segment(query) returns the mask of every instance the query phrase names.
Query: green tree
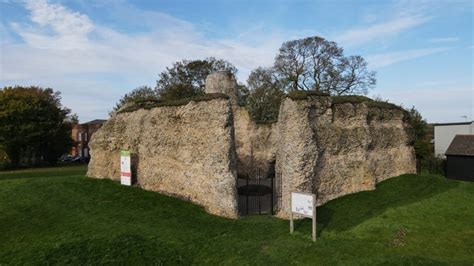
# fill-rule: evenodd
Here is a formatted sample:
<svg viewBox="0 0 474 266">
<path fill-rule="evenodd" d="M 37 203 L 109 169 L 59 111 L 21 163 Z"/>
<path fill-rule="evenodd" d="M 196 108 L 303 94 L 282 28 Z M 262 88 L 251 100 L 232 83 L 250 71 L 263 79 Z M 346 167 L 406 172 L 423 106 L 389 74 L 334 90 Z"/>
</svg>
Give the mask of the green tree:
<svg viewBox="0 0 474 266">
<path fill-rule="evenodd" d="M 184 83 L 180 83 L 178 84 L 173 84 L 169 86 L 162 90 L 158 90 L 159 92 L 159 99 L 165 101 L 170 101 L 187 98 L 190 98 L 204 94 L 204 90 L 198 90 L 191 85 L 189 84 Z"/>
<path fill-rule="evenodd" d="M 427 129 L 428 125 L 426 121 L 418 111 L 413 106 L 409 111 L 411 128 L 412 128 L 415 141 L 414 143 L 414 147 L 417 160 L 423 161 L 434 155 L 433 154 L 433 150 L 432 145 L 429 140 L 427 136 Z"/>
<path fill-rule="evenodd" d="M 223 60 L 211 57 L 203 60 L 184 60 L 174 63 L 172 67 L 168 68 L 159 75 L 156 88 L 158 95 L 161 100 L 174 100 L 196 96 L 204 94 L 205 80 L 208 75 L 217 71 L 228 71 L 235 75 L 238 70 L 230 63 Z"/>
<path fill-rule="evenodd" d="M 108 114 L 110 115 L 114 114 L 116 112 L 121 108 L 127 104 L 139 101 L 154 101 L 158 99 L 158 95 L 156 91 L 150 87 L 146 86 L 141 86 L 124 95 L 115 106 L 111 112 Z"/>
<path fill-rule="evenodd" d="M 260 67 L 251 72 L 247 81 L 250 92 L 247 101 L 247 105 L 250 113 L 254 120 L 258 122 L 266 122 L 275 121 L 278 117 L 279 109 L 281 101 L 285 94 L 282 89 L 282 85 L 275 75 L 273 69 L 269 68 L 262 68 Z"/>
<path fill-rule="evenodd" d="M 238 83 L 237 86 L 237 93 L 238 99 L 237 99 L 239 107 L 240 106 L 247 106 L 250 94 L 250 93 L 249 89 L 245 85 Z"/>
<path fill-rule="evenodd" d="M 279 79 L 283 84 L 284 91 L 307 90 L 325 91 L 333 95 L 356 94 L 367 94 L 368 90 L 374 87 L 376 83 L 375 72 L 367 70 L 367 64 L 363 57 L 359 56 L 353 56 L 345 57 L 343 53 L 343 49 L 334 42 L 331 42 L 317 36 L 294 40 L 283 43 L 275 59 L 274 65 L 274 69 Z"/>
<path fill-rule="evenodd" d="M 46 162 L 54 164 L 60 155 L 69 151 L 72 144 L 71 133 L 72 124 L 74 123 L 74 118 L 69 116 L 70 110 L 62 106 L 60 102 L 60 92 L 55 92 L 49 88 L 45 89 L 33 86 L 29 87 L 6 87 L 0 90 L 0 145 L 4 150 L 13 166 L 24 165 L 32 165 Z"/>
</svg>

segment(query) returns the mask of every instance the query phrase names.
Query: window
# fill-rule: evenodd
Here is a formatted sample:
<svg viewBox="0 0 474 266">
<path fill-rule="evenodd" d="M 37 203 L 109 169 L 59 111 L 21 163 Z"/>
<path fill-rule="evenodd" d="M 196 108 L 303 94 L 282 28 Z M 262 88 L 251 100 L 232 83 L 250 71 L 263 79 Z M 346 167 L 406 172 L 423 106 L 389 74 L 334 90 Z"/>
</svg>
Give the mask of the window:
<svg viewBox="0 0 474 266">
<path fill-rule="evenodd" d="M 78 134 L 78 141 L 82 141 L 82 134 L 80 131 Z"/>
<path fill-rule="evenodd" d="M 84 141 L 88 141 L 87 136 L 88 138 L 88 133 L 86 133 L 88 132 L 84 133 Z"/>
</svg>

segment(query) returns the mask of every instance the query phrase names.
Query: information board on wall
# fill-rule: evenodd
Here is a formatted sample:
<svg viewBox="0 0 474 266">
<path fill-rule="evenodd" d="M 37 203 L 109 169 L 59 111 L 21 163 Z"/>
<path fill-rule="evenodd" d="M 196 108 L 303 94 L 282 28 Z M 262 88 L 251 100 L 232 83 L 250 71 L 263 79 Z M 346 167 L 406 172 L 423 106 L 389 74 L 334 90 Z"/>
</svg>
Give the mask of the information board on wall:
<svg viewBox="0 0 474 266">
<path fill-rule="evenodd" d="M 122 150 L 120 153 L 120 168 L 121 166 L 120 172 L 120 176 L 121 184 L 131 186 L 132 184 L 131 164 L 131 157 L 130 152 L 126 150 Z"/>
</svg>

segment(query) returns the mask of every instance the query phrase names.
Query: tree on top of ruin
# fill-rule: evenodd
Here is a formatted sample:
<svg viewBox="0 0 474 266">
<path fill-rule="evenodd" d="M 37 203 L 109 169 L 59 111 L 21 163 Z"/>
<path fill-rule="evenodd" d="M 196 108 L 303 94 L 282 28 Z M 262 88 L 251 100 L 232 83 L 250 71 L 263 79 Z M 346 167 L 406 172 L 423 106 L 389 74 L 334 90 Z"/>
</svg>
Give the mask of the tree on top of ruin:
<svg viewBox="0 0 474 266">
<path fill-rule="evenodd" d="M 148 86 L 140 86 L 128 93 L 121 97 L 119 101 L 115 106 L 111 112 L 110 111 L 109 115 L 112 115 L 125 105 L 129 103 L 145 101 L 154 101 L 158 100 L 158 95 L 155 90 Z"/>
<path fill-rule="evenodd" d="M 260 67 L 251 72 L 247 81 L 247 83 L 249 90 L 249 95 L 247 98 L 247 106 L 250 113 L 254 120 L 258 122 L 272 122 L 276 120 L 278 116 L 281 100 L 285 94 L 282 89 L 282 85 L 271 68 L 264 68 Z"/>
<path fill-rule="evenodd" d="M 147 101 L 154 101 L 158 100 L 165 101 L 169 101 L 195 97 L 204 94 L 205 80 L 208 75 L 217 71 L 227 71 L 235 75 L 237 71 L 236 67 L 230 63 L 224 60 L 211 57 L 201 60 L 184 60 L 176 62 L 171 67 L 167 67 L 160 75 L 155 89 L 147 86 L 142 86 L 137 88 L 121 97 L 119 101 L 109 114 L 112 115 L 122 107 L 128 103 Z M 239 84 L 239 97 L 245 97 L 245 89 Z"/>
<path fill-rule="evenodd" d="M 282 83 L 282 88 L 284 91 L 307 90 L 311 90 L 327 92 L 333 95 L 358 94 L 367 94 L 368 90 L 373 88 L 376 83 L 375 72 L 367 70 L 367 63 L 363 57 L 359 56 L 344 56 L 343 49 L 334 42 L 328 41 L 321 37 L 315 36 L 302 39 L 294 40 L 283 43 L 275 59 L 273 69 L 278 78 Z"/>
<path fill-rule="evenodd" d="M 175 62 L 171 68 L 166 68 L 159 76 L 156 89 L 160 99 L 165 100 L 175 100 L 184 98 L 188 98 L 204 94 L 205 81 L 207 76 L 213 72 L 222 71 L 227 71 L 235 75 L 237 71 L 236 67 L 230 63 L 224 60 L 211 57 L 201 60 L 184 60 L 177 62 Z"/>
<path fill-rule="evenodd" d="M 343 49 L 336 44 L 317 36 L 284 42 L 275 59 L 273 66 L 268 68 L 259 67 L 251 72 L 247 82 L 249 91 L 247 105 L 252 116 L 256 121 L 267 122 L 277 120 L 280 104 L 285 92 L 304 90 L 327 92 L 332 95 L 367 94 L 376 84 L 375 72 L 367 70 L 367 63 L 362 56 L 344 56 Z"/>
</svg>

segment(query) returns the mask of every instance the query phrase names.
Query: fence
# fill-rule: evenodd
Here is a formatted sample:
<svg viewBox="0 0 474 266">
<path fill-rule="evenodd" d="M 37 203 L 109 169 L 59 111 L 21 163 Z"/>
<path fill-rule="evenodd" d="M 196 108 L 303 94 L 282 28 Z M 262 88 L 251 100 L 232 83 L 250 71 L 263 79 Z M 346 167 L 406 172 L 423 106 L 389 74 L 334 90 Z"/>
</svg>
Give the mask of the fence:
<svg viewBox="0 0 474 266">
<path fill-rule="evenodd" d="M 432 157 L 434 158 L 422 159 L 417 159 L 416 164 L 416 168 L 418 174 L 423 173 L 436 174 L 446 176 L 446 159 L 444 159 L 437 157 Z"/>
<path fill-rule="evenodd" d="M 277 174 L 269 174 L 259 170 L 243 175 L 239 175 L 237 181 L 239 215 L 244 215 L 265 214 L 272 215 L 277 211 L 280 205 L 281 197 L 281 175 Z"/>
</svg>

